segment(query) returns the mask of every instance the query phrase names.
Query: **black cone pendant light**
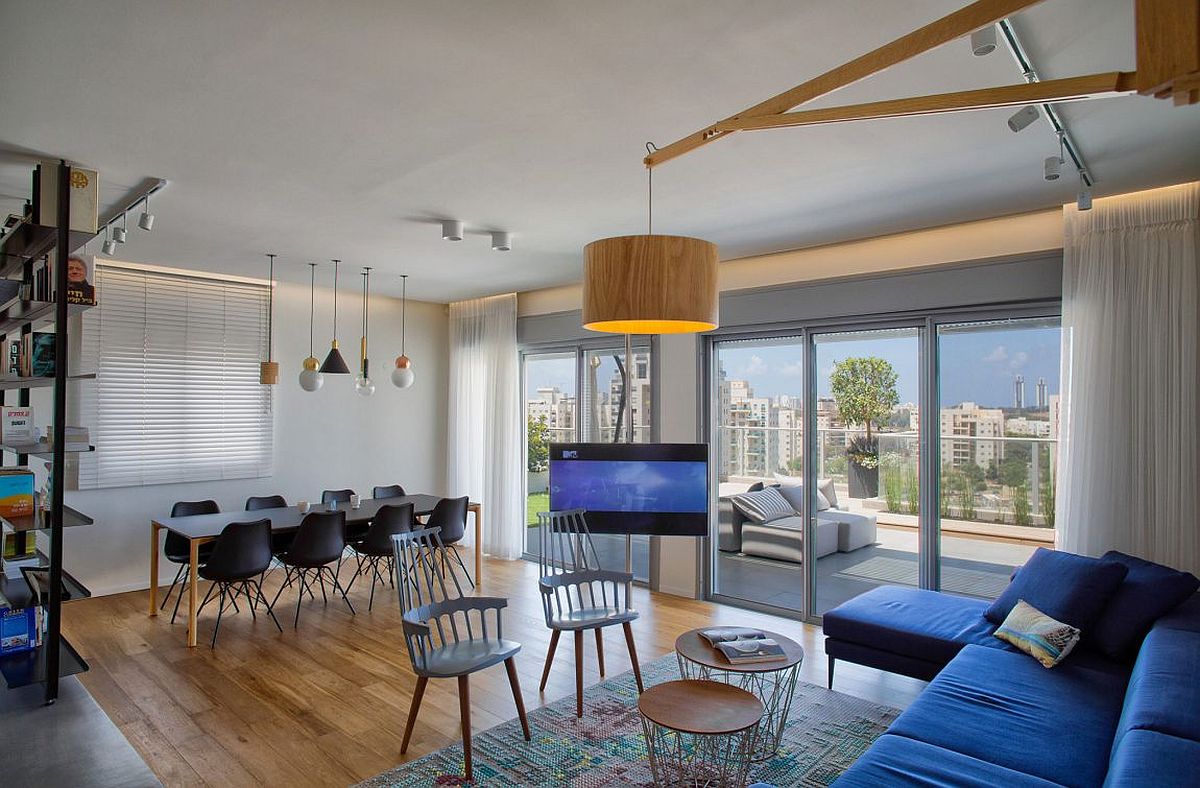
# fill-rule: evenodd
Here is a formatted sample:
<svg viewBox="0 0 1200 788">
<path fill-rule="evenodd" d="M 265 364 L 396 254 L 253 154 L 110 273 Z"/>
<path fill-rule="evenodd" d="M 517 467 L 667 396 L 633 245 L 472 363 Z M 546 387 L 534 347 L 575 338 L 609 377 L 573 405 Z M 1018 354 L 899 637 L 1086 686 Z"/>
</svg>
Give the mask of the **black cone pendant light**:
<svg viewBox="0 0 1200 788">
<path fill-rule="evenodd" d="M 349 374 L 349 369 L 339 350 L 337 335 L 337 301 L 338 267 L 341 260 L 333 259 L 334 267 L 333 321 L 333 336 L 330 350 L 320 368 L 320 372 L 324 374 Z"/>
</svg>

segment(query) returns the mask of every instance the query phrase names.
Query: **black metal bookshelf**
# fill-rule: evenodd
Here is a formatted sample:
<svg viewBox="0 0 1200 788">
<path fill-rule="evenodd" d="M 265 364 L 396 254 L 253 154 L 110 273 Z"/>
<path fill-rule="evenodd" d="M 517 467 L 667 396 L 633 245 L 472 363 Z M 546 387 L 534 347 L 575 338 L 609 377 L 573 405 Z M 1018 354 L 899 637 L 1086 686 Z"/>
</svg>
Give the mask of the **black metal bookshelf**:
<svg viewBox="0 0 1200 788">
<path fill-rule="evenodd" d="M 63 532 L 66 527 L 92 524 L 91 519 L 64 504 L 67 453 L 87 449 L 58 440 L 53 444 L 4 445 L 0 449 L 17 455 L 17 465 L 27 466 L 30 455 L 49 457 L 52 480 L 49 506 L 31 516 L 10 518 L 4 522 L 14 539 L 26 545 L 38 530 L 49 533 L 49 553 L 36 552 L 37 560 L 24 565 L 48 570 L 48 594 L 36 601 L 24 578 L 0 578 L 0 590 L 15 608 L 41 602 L 47 629 L 41 645 L 32 651 L 0 655 L 0 671 L 10 689 L 43 682 L 45 702 L 52 703 L 58 698 L 59 678 L 88 670 L 87 664 L 60 632 L 64 591 L 70 600 L 90 595 L 88 590 L 63 569 Z M 67 304 L 67 257 L 97 235 L 71 230 L 70 199 L 72 168 L 65 160 L 57 164 L 57 211 L 54 217 L 40 216 L 34 211 L 0 240 L 0 278 L 11 279 L 19 275 L 24 284 L 32 286 L 34 262 L 53 252 L 54 256 L 54 281 L 58 283 L 53 301 L 33 301 L 16 297 L 0 305 L 0 333 L 7 341 L 13 333 L 29 334 L 36 325 L 54 324 L 55 376 L 38 378 L 0 376 L 0 403 L 8 390 L 16 389 L 20 406 L 29 406 L 32 388 L 53 386 L 53 424 L 55 436 L 65 436 L 68 370 L 68 318 L 86 308 Z"/>
</svg>

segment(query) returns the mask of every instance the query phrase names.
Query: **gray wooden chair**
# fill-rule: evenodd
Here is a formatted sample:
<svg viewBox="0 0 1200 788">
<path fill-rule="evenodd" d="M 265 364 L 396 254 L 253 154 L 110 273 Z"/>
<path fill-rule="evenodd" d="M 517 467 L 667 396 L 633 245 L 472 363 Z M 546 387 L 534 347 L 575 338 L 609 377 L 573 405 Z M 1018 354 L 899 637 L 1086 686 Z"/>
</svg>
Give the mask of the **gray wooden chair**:
<svg viewBox="0 0 1200 788">
<path fill-rule="evenodd" d="M 401 754 L 406 753 L 425 689 L 430 678 L 457 678 L 458 686 L 466 781 L 472 781 L 472 764 L 469 675 L 503 662 L 506 669 L 525 739 L 531 738 L 514 659 L 521 647 L 519 643 L 503 639 L 501 610 L 508 605 L 504 598 L 465 596 L 452 562 L 443 561 L 445 549 L 436 527 L 392 535 L 405 642 L 417 680 L 401 747 Z M 489 619 L 494 620 L 494 627 L 489 626 Z"/>
<path fill-rule="evenodd" d="M 546 624 L 552 633 L 539 690 L 544 692 L 560 636 L 563 631 L 571 631 L 574 636 L 577 717 L 583 717 L 583 640 L 585 630 L 595 630 L 600 676 L 605 674 L 602 628 L 618 624 L 622 625 L 639 693 L 644 691 L 631 625 L 640 615 L 631 606 L 632 573 L 602 569 L 582 509 L 539 513 L 539 582 Z"/>
</svg>

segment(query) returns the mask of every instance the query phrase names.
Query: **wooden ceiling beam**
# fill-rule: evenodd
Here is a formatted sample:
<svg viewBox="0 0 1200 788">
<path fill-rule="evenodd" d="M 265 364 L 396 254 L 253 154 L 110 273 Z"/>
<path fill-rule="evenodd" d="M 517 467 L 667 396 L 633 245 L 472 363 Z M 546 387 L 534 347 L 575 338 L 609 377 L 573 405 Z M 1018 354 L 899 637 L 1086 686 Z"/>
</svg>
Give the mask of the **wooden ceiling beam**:
<svg viewBox="0 0 1200 788">
<path fill-rule="evenodd" d="M 851 84 L 1012 15 L 1042 0 L 977 0 L 967 6 L 791 89 L 770 98 L 721 122 L 734 121 L 747 116 L 778 115 L 814 99 Z M 716 130 L 716 123 L 657 150 L 643 160 L 650 169 L 733 132 Z"/>
<path fill-rule="evenodd" d="M 741 117 L 716 124 L 713 128 L 721 132 L 783 128 L 870 119 L 904 117 L 1052 102 L 1071 101 L 1133 93 L 1135 89 L 1136 74 L 1132 72 L 1107 72 L 1097 74 L 1031 83 L 980 89 L 762 116 Z"/>
</svg>

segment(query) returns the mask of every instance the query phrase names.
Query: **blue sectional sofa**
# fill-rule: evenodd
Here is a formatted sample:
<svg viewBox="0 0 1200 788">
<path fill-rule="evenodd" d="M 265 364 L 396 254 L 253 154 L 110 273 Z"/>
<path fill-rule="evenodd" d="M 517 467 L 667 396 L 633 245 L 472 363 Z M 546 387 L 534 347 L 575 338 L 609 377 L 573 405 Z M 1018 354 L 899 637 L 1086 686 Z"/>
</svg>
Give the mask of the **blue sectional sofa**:
<svg viewBox="0 0 1200 788">
<path fill-rule="evenodd" d="M 831 687 L 836 658 L 932 681 L 877 742 L 835 783 L 842 788 L 862 786 L 1200 786 L 1200 595 L 1194 595 L 1154 622 L 1147 635 L 1116 659 L 1084 640 L 1064 661 L 1050 669 L 991 635 L 996 626 L 984 617 L 989 603 L 911 588 L 881 587 L 850 601 L 824 615 Z"/>
</svg>

